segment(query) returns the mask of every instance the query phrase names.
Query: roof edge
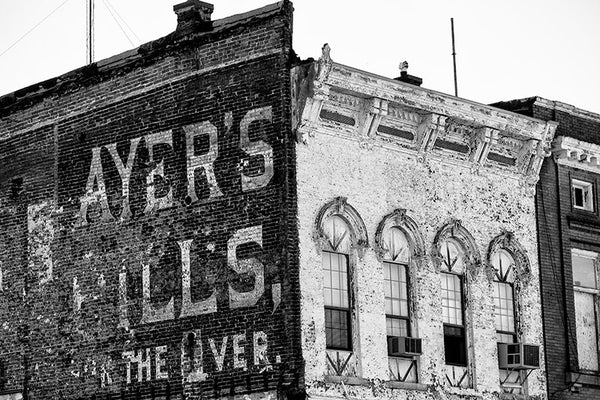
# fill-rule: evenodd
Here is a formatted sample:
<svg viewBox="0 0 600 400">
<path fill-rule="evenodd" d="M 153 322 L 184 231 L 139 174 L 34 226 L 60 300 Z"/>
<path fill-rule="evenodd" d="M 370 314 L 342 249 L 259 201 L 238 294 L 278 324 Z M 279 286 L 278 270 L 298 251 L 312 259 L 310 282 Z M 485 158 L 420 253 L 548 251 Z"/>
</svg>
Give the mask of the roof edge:
<svg viewBox="0 0 600 400">
<path fill-rule="evenodd" d="M 167 35 L 145 43 L 137 47 L 61 74 L 57 76 L 24 87 L 0 96 L 0 115 L 7 115 L 14 108 L 26 101 L 32 101 L 41 100 L 67 86 L 71 89 L 75 86 L 80 87 L 95 83 L 103 78 L 99 75 L 110 73 L 142 60 L 151 60 L 156 56 L 157 52 L 173 46 L 183 46 L 198 39 L 205 38 L 221 33 L 231 28 L 257 20 L 261 20 L 280 13 L 288 7 L 292 7 L 290 0 L 283 0 L 257 9 L 213 21 L 213 30 L 206 32 L 197 32 L 184 36 L 177 36 L 175 30 Z"/>
</svg>

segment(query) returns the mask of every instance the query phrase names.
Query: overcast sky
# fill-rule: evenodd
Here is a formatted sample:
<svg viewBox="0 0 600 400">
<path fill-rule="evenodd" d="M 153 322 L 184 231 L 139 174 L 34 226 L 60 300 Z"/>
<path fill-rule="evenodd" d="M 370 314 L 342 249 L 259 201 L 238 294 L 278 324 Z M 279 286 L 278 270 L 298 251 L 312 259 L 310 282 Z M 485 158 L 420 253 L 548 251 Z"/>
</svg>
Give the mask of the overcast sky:
<svg viewBox="0 0 600 400">
<path fill-rule="evenodd" d="M 535 96 L 562 101 L 600 114 L 600 0 L 368 0 L 295 0 L 293 48 L 301 58 L 319 57 L 321 47 L 326 41 L 331 47 L 331 56 L 334 61 L 388 77 L 398 76 L 399 61 L 408 60 L 410 74 L 423 78 L 423 87 L 453 94 L 450 18 L 454 16 L 455 28 L 459 96 L 483 103 Z M 0 0 L 0 95 L 67 72 L 85 65 L 85 0 Z M 176 27 L 176 18 L 171 6 L 183 0 L 95 0 L 96 20 L 96 60 L 106 58 L 170 33 Z M 248 11 L 272 3 L 272 0 L 214 0 L 213 20 Z M 112 17 L 111 10 L 129 36 L 129 41 Z M 46 17 L 45 21 L 18 42 L 18 39 Z"/>
</svg>

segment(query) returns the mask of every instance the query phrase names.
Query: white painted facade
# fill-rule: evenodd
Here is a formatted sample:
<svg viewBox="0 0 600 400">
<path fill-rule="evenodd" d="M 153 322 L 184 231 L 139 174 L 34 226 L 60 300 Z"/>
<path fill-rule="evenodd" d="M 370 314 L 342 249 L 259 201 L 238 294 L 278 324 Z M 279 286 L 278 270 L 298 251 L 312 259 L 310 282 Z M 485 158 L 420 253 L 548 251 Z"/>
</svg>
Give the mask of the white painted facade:
<svg viewBox="0 0 600 400">
<path fill-rule="evenodd" d="M 469 398 L 491 399 L 515 395 L 545 400 L 546 391 L 535 221 L 534 187 L 542 160 L 554 135 L 555 125 L 378 76 L 332 62 L 325 47 L 323 57 L 308 68 L 294 70 L 295 93 L 298 98 L 297 131 L 297 177 L 303 353 L 307 394 L 312 398 L 428 399 Z M 387 252 L 383 238 L 386 230 L 397 226 L 409 241 L 408 280 L 411 337 L 422 338 L 422 353 L 398 366 L 403 372 L 415 360 L 404 382 L 391 376 L 387 346 L 383 260 Z M 342 251 L 348 258 L 352 323 L 352 351 L 326 350 L 322 259 L 327 237 L 323 223 L 332 216 L 338 216 L 349 225 L 348 248 Z M 494 270 L 490 257 L 503 248 L 515 256 L 514 282 L 515 334 L 518 342 L 539 346 L 540 369 L 516 371 L 499 369 L 494 298 Z M 463 256 L 464 322 L 468 359 L 466 367 L 450 366 L 445 361 L 441 287 L 441 275 L 444 269 L 439 245 L 446 239 L 465 245 Z"/>
</svg>

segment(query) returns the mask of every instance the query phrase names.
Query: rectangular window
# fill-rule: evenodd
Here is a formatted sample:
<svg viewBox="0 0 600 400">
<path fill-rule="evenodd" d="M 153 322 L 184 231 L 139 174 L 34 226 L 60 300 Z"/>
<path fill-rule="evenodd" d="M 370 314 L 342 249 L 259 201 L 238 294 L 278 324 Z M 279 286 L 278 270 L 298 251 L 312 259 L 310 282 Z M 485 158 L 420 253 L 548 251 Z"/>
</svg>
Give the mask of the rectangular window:
<svg viewBox="0 0 600 400">
<path fill-rule="evenodd" d="M 510 283 L 495 281 L 494 284 L 495 321 L 495 325 L 497 333 L 497 338 L 498 342 L 507 343 L 511 343 L 516 342 L 515 327 L 515 322 L 513 288 Z"/>
<path fill-rule="evenodd" d="M 326 334 L 326 347 L 332 349 L 351 350 L 351 321 L 349 288 L 348 257 L 344 254 L 328 252 L 323 252 L 322 259 L 324 279 L 325 326 Z"/>
<path fill-rule="evenodd" d="M 448 273 L 441 273 L 442 316 L 444 324 L 444 337 L 445 359 L 446 364 L 452 365 L 467 366 L 465 330 L 463 320 L 463 307 L 462 284 L 461 277 L 457 275 Z"/>
<path fill-rule="evenodd" d="M 407 269 L 405 265 L 396 263 L 384 262 L 384 281 L 385 301 L 387 336 L 410 336 L 409 321 L 408 298 L 408 290 Z"/>
<path fill-rule="evenodd" d="M 593 192 L 593 183 L 573 179 L 571 187 L 572 195 L 573 207 L 576 209 L 580 209 L 590 211 L 594 211 Z"/>
<path fill-rule="evenodd" d="M 575 314 L 577 347 L 579 367 L 581 370 L 594 371 L 599 371 L 598 340 L 598 301 L 600 293 L 600 289 L 597 278 L 597 262 L 598 254 L 593 252 L 577 249 L 572 249 L 572 261 L 575 309 Z"/>
</svg>

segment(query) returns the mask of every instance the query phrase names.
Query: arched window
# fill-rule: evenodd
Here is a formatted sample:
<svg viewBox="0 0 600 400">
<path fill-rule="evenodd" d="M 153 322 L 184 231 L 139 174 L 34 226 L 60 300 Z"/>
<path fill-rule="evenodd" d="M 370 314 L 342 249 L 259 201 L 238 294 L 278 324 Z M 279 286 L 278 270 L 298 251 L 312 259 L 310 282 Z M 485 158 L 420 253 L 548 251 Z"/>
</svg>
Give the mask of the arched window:
<svg viewBox="0 0 600 400">
<path fill-rule="evenodd" d="M 498 342 L 507 343 L 520 342 L 517 334 L 520 298 L 522 294 L 522 288 L 527 285 L 531 277 L 529 260 L 523 247 L 510 232 L 504 232 L 493 239 L 490 243 L 488 250 L 488 262 L 494 269 L 493 293 L 495 324 Z"/>
<path fill-rule="evenodd" d="M 377 229 L 375 240 L 376 244 L 375 248 L 378 258 L 382 263 L 384 275 L 384 293 L 386 328 L 388 351 L 388 367 L 390 379 L 395 381 L 408 382 L 418 382 L 418 366 L 416 353 L 421 352 L 420 341 L 412 341 L 414 347 L 409 351 L 399 351 L 398 345 L 403 337 L 418 338 L 414 316 L 416 305 L 413 300 L 415 291 L 415 274 L 421 260 L 420 256 L 424 254 L 424 244 L 415 221 L 406 215 L 406 209 L 397 209 L 383 219 Z"/>
<path fill-rule="evenodd" d="M 353 292 L 352 285 L 353 265 L 368 245 L 366 230 L 364 223 L 354 208 L 346 202 L 346 198 L 338 197 L 323 207 L 318 214 L 316 221 L 316 227 L 318 245 L 322 260 L 326 345 L 327 349 L 351 352 L 346 356 L 350 358 L 354 340 L 353 329 Z M 336 355 L 336 363 L 330 360 L 337 375 L 346 374 L 342 371 L 347 369 L 347 359 L 338 364 Z"/>
<path fill-rule="evenodd" d="M 440 273 L 440 286 L 442 302 L 442 318 L 444 341 L 444 352 L 446 368 L 446 379 L 451 386 L 462 387 L 470 387 L 472 383 L 472 375 L 469 368 L 469 342 L 473 339 L 470 335 L 471 316 L 466 307 L 469 291 L 470 280 L 477 274 L 477 270 L 481 265 L 481 261 L 476 243 L 471 234 L 464 228 L 459 220 L 454 219 L 438 231 L 432 251 L 432 257 Z"/>
<path fill-rule="evenodd" d="M 509 343 L 517 342 L 516 327 L 514 290 L 515 268 L 515 263 L 511 254 L 504 249 L 499 249 L 493 253 L 491 259 L 494 270 L 494 294 L 495 324 L 498 342 Z"/>
<path fill-rule="evenodd" d="M 334 215 L 323 221 L 323 232 L 328 244 L 328 250 L 322 252 L 322 262 L 324 285 L 326 347 L 333 349 L 351 350 L 352 346 L 350 276 L 348 254 L 350 250 L 350 231 L 346 222 L 340 216 Z"/>
<path fill-rule="evenodd" d="M 408 269 L 409 256 L 410 252 L 408 240 L 402 231 L 397 228 L 392 228 L 385 231 L 383 244 L 387 250 L 383 263 L 384 273 L 385 310 L 386 318 L 386 330 L 387 336 L 402 336 L 407 337 L 411 336 L 409 306 L 409 295 L 408 284 L 409 280 Z"/>
<path fill-rule="evenodd" d="M 464 307 L 464 274 L 465 270 L 464 255 L 464 250 L 459 242 L 451 238 L 443 239 L 439 244 L 439 252 L 442 261 L 440 266 L 441 276 L 442 316 L 444 334 L 444 342 L 445 358 L 446 364 L 450 365 L 467 366 L 467 354 L 465 328 Z"/>
</svg>

